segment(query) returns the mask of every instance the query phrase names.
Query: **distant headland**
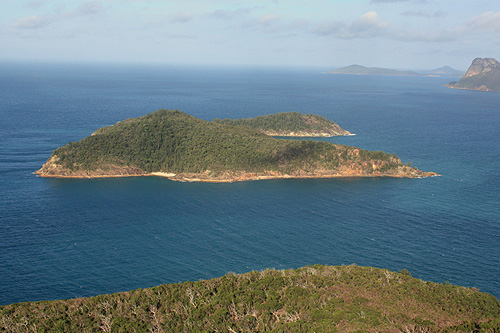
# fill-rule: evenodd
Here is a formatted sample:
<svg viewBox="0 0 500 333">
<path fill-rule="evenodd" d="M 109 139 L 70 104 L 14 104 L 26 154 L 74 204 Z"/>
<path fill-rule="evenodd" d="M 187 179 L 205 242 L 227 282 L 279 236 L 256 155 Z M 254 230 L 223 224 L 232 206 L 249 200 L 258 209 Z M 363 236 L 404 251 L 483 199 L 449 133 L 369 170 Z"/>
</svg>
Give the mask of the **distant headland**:
<svg viewBox="0 0 500 333">
<path fill-rule="evenodd" d="M 374 152 L 348 146 L 319 141 L 292 140 L 278 139 L 263 133 L 263 129 L 278 133 L 293 133 L 314 132 L 317 126 L 321 133 L 327 130 L 329 122 L 334 123 L 323 118 L 311 115 L 301 116 L 296 113 L 273 115 L 248 121 L 252 123 L 257 119 L 264 125 L 253 128 L 248 126 L 226 124 L 227 120 L 205 121 L 176 110 L 160 110 L 142 117 L 128 119 L 111 126 L 99 129 L 92 135 L 77 142 L 71 142 L 55 150 L 49 159 L 36 174 L 43 177 L 76 178 L 122 177 L 131 176 L 163 176 L 172 180 L 187 181 L 226 182 L 249 180 L 287 178 L 379 177 L 407 177 L 411 178 L 435 176 L 437 173 L 420 171 L 409 164 L 403 164 L 397 156 L 378 151 Z M 294 122 L 288 123 L 289 119 L 294 119 L 299 116 L 306 121 L 306 125 L 298 125 Z M 273 126 L 268 126 L 266 119 L 276 121 Z"/>
<path fill-rule="evenodd" d="M 461 76 L 463 72 L 454 69 L 448 66 L 445 66 L 432 70 L 420 72 L 412 71 L 405 71 L 393 69 L 374 67 L 367 67 L 359 65 L 349 65 L 351 66 L 344 67 L 329 71 L 328 73 L 333 74 L 365 75 L 377 75 L 400 76 Z"/>
<path fill-rule="evenodd" d="M 453 81 L 446 85 L 447 87 L 459 89 L 463 89 L 485 91 L 500 91 L 500 64 L 495 58 L 475 58 L 465 75 L 458 81 Z"/>
</svg>

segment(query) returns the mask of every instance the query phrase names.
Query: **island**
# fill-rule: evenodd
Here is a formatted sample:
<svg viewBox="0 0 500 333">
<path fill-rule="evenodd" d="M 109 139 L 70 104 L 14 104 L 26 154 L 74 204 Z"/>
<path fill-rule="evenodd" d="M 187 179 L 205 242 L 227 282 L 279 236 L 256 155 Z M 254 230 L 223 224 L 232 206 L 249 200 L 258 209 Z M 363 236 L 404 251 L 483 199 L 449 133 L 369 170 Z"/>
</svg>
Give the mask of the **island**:
<svg viewBox="0 0 500 333">
<path fill-rule="evenodd" d="M 352 265 L 340 266 L 313 265 L 293 270 L 279 270 L 269 269 L 241 274 L 231 274 L 208 280 L 161 285 L 154 287 L 92 297 L 63 300 L 18 303 L 0 306 L 0 331 L 11 332 L 99 332 L 323 332 L 500 332 L 500 301 L 493 296 L 475 289 L 425 281 L 415 278 L 405 268 L 398 272 L 377 268 Z"/>
<path fill-rule="evenodd" d="M 450 88 L 461 89 L 484 91 L 500 91 L 500 64 L 495 58 L 475 58 L 465 75 L 458 81 L 454 81 L 447 84 L 446 86 Z"/>
<path fill-rule="evenodd" d="M 431 77 L 448 76 L 460 76 L 464 73 L 454 69 L 449 66 L 444 66 L 432 70 L 428 70 L 420 71 L 419 72 L 406 70 L 407 71 L 393 69 L 373 67 L 366 67 L 359 65 L 351 65 L 349 66 L 329 71 L 328 73 L 333 74 L 363 75 L 375 75 L 398 76 L 427 76 Z"/>
<path fill-rule="evenodd" d="M 360 65 L 352 65 L 334 70 L 329 71 L 328 73 L 333 74 L 339 74 L 362 75 L 383 75 L 404 76 L 418 76 L 422 75 L 413 71 L 404 71 L 392 69 L 373 67 L 365 67 Z"/>
<path fill-rule="evenodd" d="M 71 142 L 55 150 L 48 160 L 36 174 L 43 177 L 76 178 L 120 177 L 131 176 L 163 176 L 173 180 L 184 181 L 231 182 L 236 181 L 285 178 L 379 177 L 403 177 L 416 178 L 436 176 L 435 172 L 424 172 L 402 162 L 397 156 L 378 151 L 371 151 L 349 146 L 320 141 L 278 139 L 246 126 L 237 126 L 199 119 L 177 110 L 167 110 L 163 109 L 142 117 L 128 119 L 98 130 L 91 135 L 77 142 Z"/>
<path fill-rule="evenodd" d="M 453 68 L 449 66 L 442 66 L 442 67 L 434 69 L 427 73 L 424 72 L 424 74 L 430 74 L 438 76 L 461 76 L 465 73 L 462 71 L 460 71 Z"/>
<path fill-rule="evenodd" d="M 258 130 L 270 136 L 293 137 L 323 137 L 344 136 L 355 135 L 350 132 L 342 128 L 333 121 L 319 115 L 309 114 L 302 114 L 298 112 L 284 112 L 275 114 L 259 116 L 254 118 L 226 119 L 214 119 L 213 122 L 226 124 L 236 126 L 247 126 Z"/>
</svg>

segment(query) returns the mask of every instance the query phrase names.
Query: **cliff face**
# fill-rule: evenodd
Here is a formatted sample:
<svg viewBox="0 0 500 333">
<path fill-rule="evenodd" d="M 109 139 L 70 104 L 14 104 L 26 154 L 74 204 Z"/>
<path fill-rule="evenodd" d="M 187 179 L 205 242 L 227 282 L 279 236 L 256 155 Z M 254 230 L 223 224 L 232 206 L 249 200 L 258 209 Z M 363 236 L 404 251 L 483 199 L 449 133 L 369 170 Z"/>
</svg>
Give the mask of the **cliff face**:
<svg viewBox="0 0 500 333">
<path fill-rule="evenodd" d="M 464 76 L 465 77 L 469 77 L 481 74 L 485 74 L 493 70 L 499 66 L 500 64 L 496 59 L 492 58 L 478 58 L 474 59 L 471 65 L 468 70 Z"/>
<path fill-rule="evenodd" d="M 486 91 L 500 91 L 500 62 L 492 58 L 475 58 L 465 75 L 457 82 L 451 82 L 445 86 L 452 88 Z"/>
</svg>

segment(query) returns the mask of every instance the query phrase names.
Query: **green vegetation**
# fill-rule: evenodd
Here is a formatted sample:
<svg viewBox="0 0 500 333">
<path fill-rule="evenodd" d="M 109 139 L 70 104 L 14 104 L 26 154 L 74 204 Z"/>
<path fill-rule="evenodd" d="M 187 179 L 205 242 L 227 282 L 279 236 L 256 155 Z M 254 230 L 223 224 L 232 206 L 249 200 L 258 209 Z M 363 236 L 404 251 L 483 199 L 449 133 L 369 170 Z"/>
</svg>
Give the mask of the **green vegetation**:
<svg viewBox="0 0 500 333">
<path fill-rule="evenodd" d="M 351 266 L 326 266 L 316 265 L 294 270 L 274 270 L 256 271 L 240 275 L 231 274 L 210 280 L 163 285 L 151 288 L 94 297 L 66 300 L 18 303 L 0 307 L 0 331 L 11 332 L 98 332 L 261 332 L 265 331 L 284 332 L 493 332 L 500 331 L 500 302 L 491 295 L 479 292 L 475 289 L 422 281 L 412 277 L 407 270 L 400 273 L 378 268 Z"/>
<path fill-rule="evenodd" d="M 277 139 L 245 126 L 235 126 L 201 120 L 176 110 L 160 110 L 139 118 L 125 120 L 112 126 L 99 129 L 93 135 L 55 150 L 50 161 L 37 173 L 44 176 L 66 176 L 77 175 L 80 171 L 91 172 L 97 170 L 112 173 L 115 168 L 134 168 L 136 174 L 145 174 L 153 172 L 205 174 L 209 177 L 226 177 L 250 172 L 263 174 L 316 175 L 330 175 L 347 171 L 348 175 L 356 175 L 360 176 L 402 174 L 402 170 L 413 176 L 422 176 L 422 171 L 406 166 L 395 156 L 378 151 L 374 152 L 347 146 L 315 141 Z"/>
<path fill-rule="evenodd" d="M 303 114 L 296 112 L 284 112 L 275 114 L 255 117 L 256 118 L 228 119 L 214 119 L 213 122 L 226 124 L 236 126 L 247 126 L 261 131 L 270 135 L 281 135 L 286 136 L 292 133 L 305 133 L 310 134 L 301 136 L 330 136 L 347 135 L 351 134 L 332 121 L 319 115 L 307 114 Z"/>
</svg>

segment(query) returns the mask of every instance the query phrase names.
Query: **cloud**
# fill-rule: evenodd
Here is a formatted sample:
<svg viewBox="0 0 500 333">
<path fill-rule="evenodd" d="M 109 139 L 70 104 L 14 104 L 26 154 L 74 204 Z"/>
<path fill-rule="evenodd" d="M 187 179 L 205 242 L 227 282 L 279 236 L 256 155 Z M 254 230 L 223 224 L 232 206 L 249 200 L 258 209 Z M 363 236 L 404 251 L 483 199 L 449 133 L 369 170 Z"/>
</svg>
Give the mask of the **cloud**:
<svg viewBox="0 0 500 333">
<path fill-rule="evenodd" d="M 234 11 L 226 10 L 216 10 L 209 15 L 210 17 L 222 20 L 231 20 L 244 15 L 248 14 L 251 10 L 247 8 L 239 8 L 241 9 L 233 10 Z"/>
<path fill-rule="evenodd" d="M 500 32 L 500 12 L 495 12 L 489 11 L 491 12 L 486 12 L 469 20 L 466 24 L 466 28 L 480 31 L 495 32 Z"/>
<path fill-rule="evenodd" d="M 194 19 L 194 15 L 190 12 L 185 12 L 181 13 L 178 13 L 170 17 L 169 22 L 172 23 L 186 23 L 191 21 Z"/>
<path fill-rule="evenodd" d="M 365 14 L 351 23 L 341 22 L 343 21 L 323 22 L 315 26 L 312 31 L 315 34 L 326 36 L 331 36 L 343 39 L 370 38 L 386 35 L 390 25 L 387 23 L 380 20 L 377 13 L 374 11 L 370 11 Z"/>
<path fill-rule="evenodd" d="M 257 20 L 257 24 L 268 26 L 279 20 L 279 16 L 274 14 L 269 14 L 261 17 Z"/>
<path fill-rule="evenodd" d="M 101 3 L 96 1 L 91 1 L 81 4 L 75 11 L 63 12 L 56 11 L 55 13 L 38 16 L 30 16 L 19 19 L 11 23 L 11 27 L 18 29 L 37 29 L 45 27 L 51 24 L 62 20 L 85 16 L 95 15 L 103 10 Z"/>
<path fill-rule="evenodd" d="M 100 2 L 94 1 L 92 2 L 86 2 L 81 5 L 71 14 L 76 16 L 85 15 L 94 15 L 102 11 L 104 9 L 103 8 Z"/>
<path fill-rule="evenodd" d="M 376 12 L 370 11 L 350 23 L 341 21 L 325 22 L 318 24 L 310 31 L 314 34 L 342 39 L 356 39 L 361 38 L 365 39 L 376 38 L 382 38 L 390 40 L 409 42 L 440 42 L 456 40 L 457 36 L 455 32 L 441 31 L 411 31 L 393 26 L 387 22 L 381 20 Z"/>
<path fill-rule="evenodd" d="M 19 29 L 35 29 L 42 28 L 48 25 L 53 21 L 50 17 L 46 16 L 29 16 L 16 20 L 10 25 L 14 28 Z"/>
<path fill-rule="evenodd" d="M 408 10 L 400 14 L 406 16 L 422 17 L 431 18 L 441 17 L 445 16 L 445 13 L 441 11 L 438 11 L 433 13 L 422 10 Z"/>
<path fill-rule="evenodd" d="M 44 2 L 42 1 L 32 1 L 27 4 L 27 5 L 29 8 L 33 8 L 37 9 L 43 6 L 44 4 Z"/>
<path fill-rule="evenodd" d="M 290 29 L 299 29 L 308 26 L 310 23 L 310 21 L 305 19 L 297 19 L 293 21 L 288 25 L 289 30 Z"/>
</svg>

